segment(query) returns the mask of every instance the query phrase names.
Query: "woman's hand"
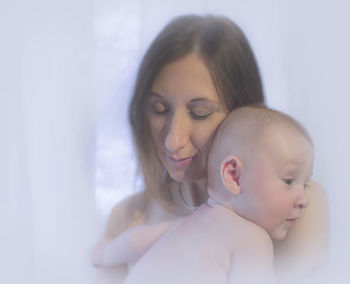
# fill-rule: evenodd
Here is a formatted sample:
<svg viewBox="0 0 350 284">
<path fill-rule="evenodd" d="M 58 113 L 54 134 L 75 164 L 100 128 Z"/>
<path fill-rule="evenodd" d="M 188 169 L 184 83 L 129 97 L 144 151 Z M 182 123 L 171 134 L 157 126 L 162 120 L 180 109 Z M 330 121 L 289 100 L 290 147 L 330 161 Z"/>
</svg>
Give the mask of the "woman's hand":
<svg viewBox="0 0 350 284">
<path fill-rule="evenodd" d="M 106 248 L 110 243 L 112 240 L 113 239 L 104 238 L 99 242 L 98 242 L 91 252 L 90 258 L 92 265 L 96 267 L 96 268 L 100 268 L 108 266 L 105 262 L 104 257 Z"/>
</svg>

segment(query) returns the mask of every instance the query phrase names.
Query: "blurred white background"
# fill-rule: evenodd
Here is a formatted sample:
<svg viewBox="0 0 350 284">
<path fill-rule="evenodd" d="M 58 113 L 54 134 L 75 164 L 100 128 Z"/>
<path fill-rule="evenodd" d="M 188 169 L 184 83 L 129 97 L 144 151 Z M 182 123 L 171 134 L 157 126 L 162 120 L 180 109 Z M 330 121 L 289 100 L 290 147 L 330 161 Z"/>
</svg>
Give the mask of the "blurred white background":
<svg viewBox="0 0 350 284">
<path fill-rule="evenodd" d="M 325 189 L 329 199 L 331 223 L 331 283 L 345 283 L 349 277 L 347 258 L 350 253 L 350 226 L 349 215 L 350 193 L 347 187 L 347 178 L 350 161 L 348 145 L 350 145 L 349 76 L 350 57 L 349 18 L 350 5 L 347 1 L 297 0 L 230 0 L 179 0 L 175 1 L 109 0 L 57 0 L 7 1 L 1 0 L 0 5 L 0 218 L 0 283 L 90 283 L 95 271 L 88 264 L 88 251 L 92 244 L 102 233 L 108 212 L 117 201 L 143 186 L 135 174 L 136 167 L 127 118 L 127 110 L 138 65 L 145 50 L 158 32 L 174 16 L 186 13 L 227 15 L 242 28 L 252 45 L 260 67 L 269 106 L 285 111 L 299 120 L 307 127 L 315 143 L 316 159 L 314 177 Z"/>
</svg>

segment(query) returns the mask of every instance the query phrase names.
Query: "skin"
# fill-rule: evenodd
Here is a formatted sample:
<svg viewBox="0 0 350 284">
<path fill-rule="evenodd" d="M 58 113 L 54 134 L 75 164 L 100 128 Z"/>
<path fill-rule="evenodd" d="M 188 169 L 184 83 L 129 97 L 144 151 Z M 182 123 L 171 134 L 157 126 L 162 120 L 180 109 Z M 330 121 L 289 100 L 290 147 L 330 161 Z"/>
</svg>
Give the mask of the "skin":
<svg viewBox="0 0 350 284">
<path fill-rule="evenodd" d="M 217 203 L 204 204 L 192 214 L 175 222 L 171 225 L 160 223 L 158 228 L 146 226 L 138 227 L 139 231 L 131 232 L 127 239 L 122 248 L 132 239 L 134 245 L 127 255 L 133 255 L 135 249 L 143 248 L 139 252 L 142 256 L 129 275 L 125 283 L 214 283 L 273 283 L 273 252 L 271 240 L 266 232 L 254 224 L 236 214 L 231 210 Z M 154 233 L 155 228 L 161 235 L 150 242 L 147 236 Z M 158 268 L 154 274 L 154 267 Z"/>
<path fill-rule="evenodd" d="M 222 171 L 232 180 L 233 184 L 224 183 L 228 189 L 232 187 L 231 194 L 236 195 L 238 198 L 232 200 L 231 205 L 228 198 L 222 198 L 221 203 L 225 203 L 243 217 L 258 225 L 267 231 L 273 240 L 282 240 L 286 237 L 289 230 L 294 224 L 300 220 L 304 213 L 305 209 L 309 204 L 309 200 L 306 190 L 309 186 L 310 179 L 313 165 L 313 148 L 309 141 L 295 130 L 287 127 L 269 126 L 263 133 L 262 139 L 252 145 L 246 145 L 248 150 L 241 157 L 243 158 L 230 157 L 222 164 Z M 226 137 L 227 145 L 231 142 Z M 221 177 L 225 180 L 225 176 Z"/>
<path fill-rule="evenodd" d="M 122 234 L 111 243 L 96 260 L 98 265 L 108 266 L 132 261 L 142 257 L 133 269 L 125 283 L 181 283 L 236 283 L 242 280 L 252 283 L 273 283 L 273 252 L 271 239 L 280 240 L 285 238 L 289 230 L 301 217 L 309 202 L 306 192 L 313 165 L 313 149 L 309 141 L 292 128 L 270 126 L 259 140 L 258 147 L 255 143 L 249 144 L 245 143 L 245 154 L 240 153 L 232 144 L 232 135 L 227 135 L 222 138 L 229 147 L 218 149 L 226 154 L 234 151 L 237 156 L 227 156 L 221 164 L 220 170 L 214 169 L 207 175 L 211 177 L 217 175 L 221 177 L 221 182 L 209 191 L 209 201 L 194 213 L 173 223 L 169 222 L 137 227 Z M 156 266 L 162 268 L 156 273 L 150 273 Z"/>
<path fill-rule="evenodd" d="M 152 98 L 149 116 L 149 122 L 152 127 L 152 135 L 157 147 L 160 158 L 172 178 L 177 181 L 181 181 L 183 185 L 183 194 L 187 204 L 193 202 L 193 196 L 192 192 L 196 192 L 201 202 L 205 202 L 207 198 L 204 175 L 205 160 L 210 143 L 217 127 L 228 112 L 223 108 L 218 109 L 204 120 L 197 120 L 192 117 L 190 105 L 193 99 L 206 97 L 219 103 L 216 91 L 207 69 L 198 56 L 191 54 L 164 67 L 154 83 L 152 90 L 157 101 L 159 96 L 173 109 L 164 116 L 152 113 L 152 109 L 161 110 L 162 104 L 152 105 Z M 315 183 L 311 183 L 310 193 L 312 201 L 304 217 L 294 226 L 286 240 L 275 244 L 276 258 L 283 271 L 299 264 L 301 259 L 297 256 L 308 254 L 307 261 L 297 268 L 301 276 L 326 260 L 328 248 L 328 210 L 326 197 L 321 187 Z M 171 208 L 165 208 L 156 200 L 143 193 L 134 194 L 115 206 L 109 218 L 104 238 L 101 242 L 111 240 L 127 229 L 138 225 L 153 224 L 169 220 L 174 220 L 192 213 L 182 205 L 178 187 L 172 187 L 173 203 Z M 189 164 L 172 162 L 171 158 L 186 158 L 197 155 Z M 119 270 L 119 280 L 122 282 L 126 274 L 125 266 L 121 266 L 115 270 Z M 315 216 L 323 216 L 321 225 L 315 222 Z M 283 272 L 280 278 L 284 278 Z"/>
<path fill-rule="evenodd" d="M 184 183 L 195 182 L 205 177 L 206 171 L 206 161 L 210 144 L 215 130 L 221 121 L 225 118 L 227 111 L 219 100 L 215 87 L 212 81 L 208 70 L 200 58 L 195 54 L 191 54 L 172 63 L 163 68 L 153 84 L 148 115 L 149 121 L 154 143 L 155 142 L 158 155 L 169 174 L 173 179 Z"/>
</svg>

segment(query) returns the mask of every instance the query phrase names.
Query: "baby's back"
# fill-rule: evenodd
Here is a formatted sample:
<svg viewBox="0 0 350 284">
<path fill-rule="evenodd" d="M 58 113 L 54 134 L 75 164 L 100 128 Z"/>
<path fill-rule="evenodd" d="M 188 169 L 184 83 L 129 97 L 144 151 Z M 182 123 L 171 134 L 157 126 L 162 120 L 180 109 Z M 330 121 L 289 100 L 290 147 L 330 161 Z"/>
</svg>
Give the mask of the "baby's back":
<svg viewBox="0 0 350 284">
<path fill-rule="evenodd" d="M 227 208 L 212 208 L 205 204 L 198 209 L 191 215 L 177 222 L 165 233 L 161 237 L 138 261 L 131 271 L 125 283 L 185 283 L 226 283 L 231 266 L 232 253 L 236 242 L 236 238 L 231 229 L 235 222 Z"/>
</svg>

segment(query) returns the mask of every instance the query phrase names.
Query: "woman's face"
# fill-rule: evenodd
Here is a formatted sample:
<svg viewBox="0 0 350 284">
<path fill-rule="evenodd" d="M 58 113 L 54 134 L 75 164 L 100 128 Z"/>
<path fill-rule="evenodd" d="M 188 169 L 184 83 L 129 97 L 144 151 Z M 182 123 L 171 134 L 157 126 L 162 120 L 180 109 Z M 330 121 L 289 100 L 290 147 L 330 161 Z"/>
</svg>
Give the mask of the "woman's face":
<svg viewBox="0 0 350 284">
<path fill-rule="evenodd" d="M 174 180 L 182 182 L 192 182 L 204 178 L 206 174 L 206 162 L 209 148 L 216 129 L 227 114 L 227 110 L 219 100 L 217 92 L 211 78 L 210 74 L 202 60 L 196 54 L 190 54 L 163 67 L 154 82 L 152 88 L 148 106 L 148 119 L 154 143 L 160 159 L 163 165 Z"/>
</svg>

